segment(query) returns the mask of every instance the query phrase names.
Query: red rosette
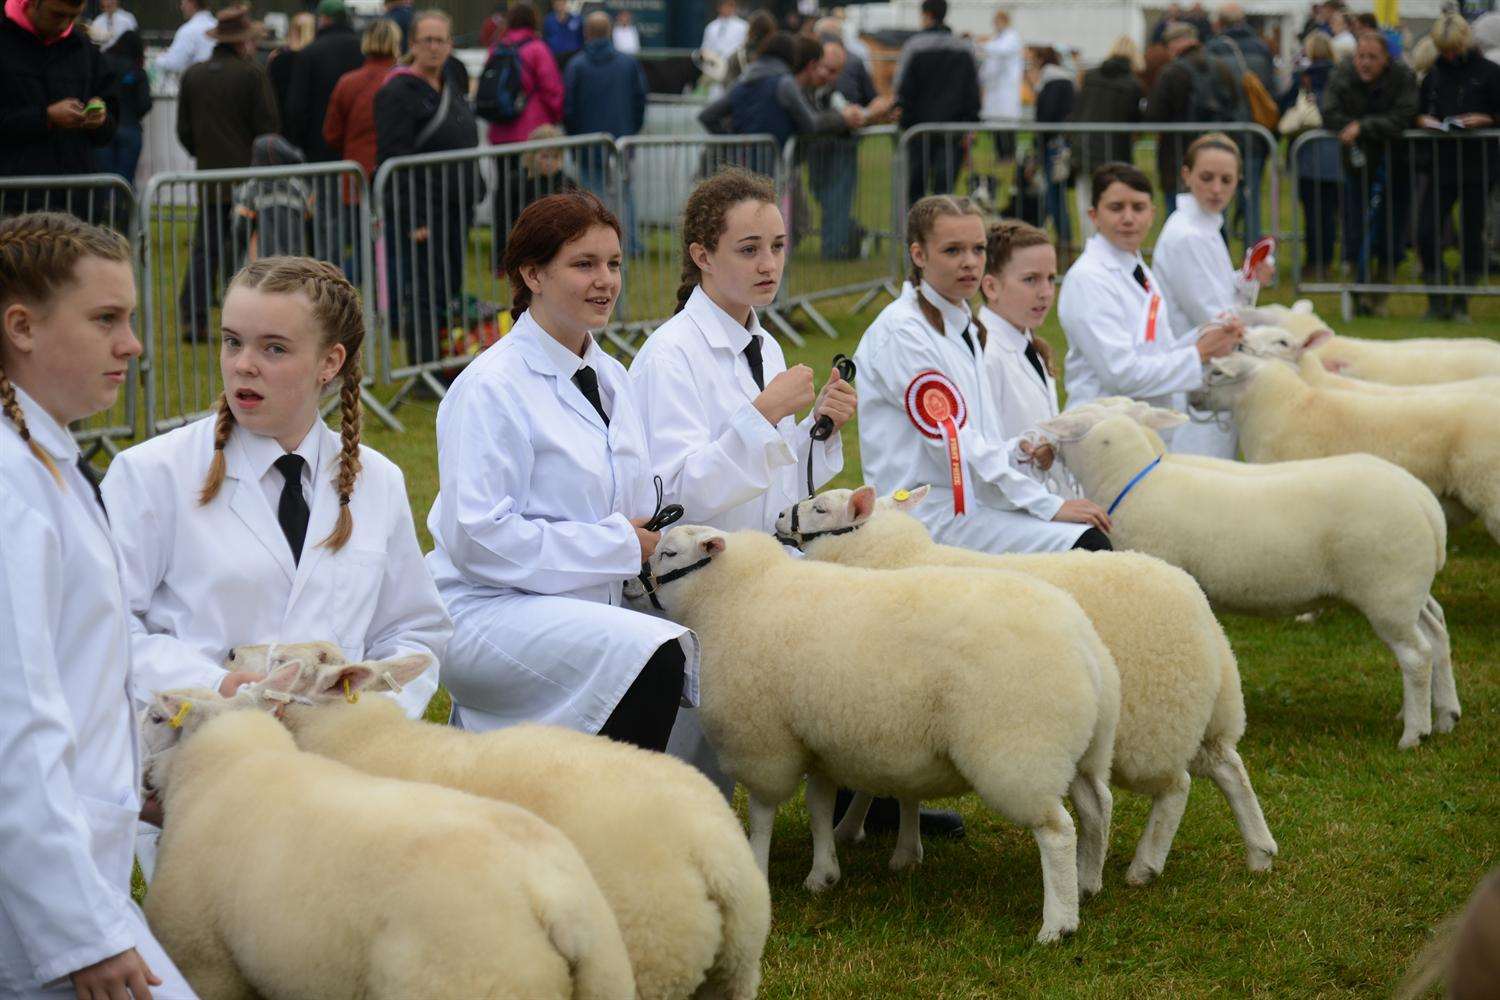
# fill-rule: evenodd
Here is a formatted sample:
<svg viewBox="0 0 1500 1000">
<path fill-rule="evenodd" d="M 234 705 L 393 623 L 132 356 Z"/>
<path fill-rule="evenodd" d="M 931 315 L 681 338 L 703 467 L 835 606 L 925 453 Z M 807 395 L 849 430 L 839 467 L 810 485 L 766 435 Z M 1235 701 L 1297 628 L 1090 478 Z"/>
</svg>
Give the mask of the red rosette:
<svg viewBox="0 0 1500 1000">
<path fill-rule="evenodd" d="M 1260 265 L 1273 255 L 1276 247 L 1276 241 L 1274 237 L 1269 235 L 1260 239 L 1247 250 L 1242 270 L 1242 275 L 1245 280 L 1253 280 L 1256 272 Z"/>
<path fill-rule="evenodd" d="M 907 388 L 904 397 L 907 415 L 919 432 L 929 439 L 946 441 L 955 515 L 962 515 L 965 511 L 963 466 L 958 435 L 959 429 L 967 423 L 967 408 L 962 394 L 951 379 L 938 370 L 926 370 L 917 374 Z"/>
</svg>

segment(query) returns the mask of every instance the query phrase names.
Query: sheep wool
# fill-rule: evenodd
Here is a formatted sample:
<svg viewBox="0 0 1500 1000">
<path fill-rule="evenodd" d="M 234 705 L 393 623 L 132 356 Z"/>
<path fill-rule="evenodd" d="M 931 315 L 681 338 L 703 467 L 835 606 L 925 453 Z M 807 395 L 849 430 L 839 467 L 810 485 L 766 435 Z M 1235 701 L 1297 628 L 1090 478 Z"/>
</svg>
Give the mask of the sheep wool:
<svg viewBox="0 0 1500 1000">
<path fill-rule="evenodd" d="M 1062 457 L 1089 499 L 1108 506 L 1139 471 L 1158 458 L 1160 464 L 1138 481 L 1112 516 L 1115 547 L 1147 553 L 1189 572 L 1216 608 L 1258 615 L 1293 615 L 1341 600 L 1358 609 L 1397 658 L 1403 674 L 1403 747 L 1413 746 L 1432 731 L 1435 706 L 1439 732 L 1451 729 L 1460 715 L 1442 609 L 1431 596 L 1432 580 L 1445 561 L 1446 527 L 1438 501 L 1418 479 L 1391 463 L 1367 454 L 1256 466 L 1197 456 L 1163 455 L 1147 429 L 1128 416 L 1104 416 L 1083 430 L 1068 412 L 1042 425 L 1059 440 Z"/>
<path fill-rule="evenodd" d="M 1273 325 L 1253 326 L 1245 331 L 1241 349 L 1258 357 L 1273 358 L 1293 363 L 1304 381 L 1321 388 L 1339 389 L 1381 395 L 1403 395 L 1434 393 L 1479 394 L 1500 395 L 1500 375 L 1489 375 L 1456 381 L 1415 384 L 1393 384 L 1366 380 L 1338 374 L 1327 367 L 1315 349 L 1332 337 L 1331 331 L 1322 328 L 1305 337 Z"/>
<path fill-rule="evenodd" d="M 1073 552 L 1026 555 L 997 555 L 934 543 L 923 524 L 903 509 L 921 502 L 927 491 L 923 486 L 904 500 L 882 499 L 871 515 L 874 490 L 867 486 L 858 491 L 834 490 L 802 502 L 800 521 L 815 536 L 803 546 L 808 559 L 889 571 L 924 566 L 1011 570 L 1060 587 L 1077 601 L 1112 655 L 1119 672 L 1121 706 L 1111 773 L 1115 784 L 1155 800 L 1126 877 L 1131 884 L 1145 884 L 1161 872 L 1186 804 L 1191 774 L 1211 778 L 1228 800 L 1246 848 L 1247 866 L 1254 871 L 1268 870 L 1277 849 L 1236 746 L 1246 727 L 1239 671 L 1232 649 L 1198 584 L 1185 572 L 1149 555 L 1127 552 Z M 858 531 L 833 533 L 853 524 Z"/>
<path fill-rule="evenodd" d="M 717 789 L 693 768 L 673 758 L 560 727 L 526 725 L 478 734 L 407 719 L 396 704 L 384 698 L 364 698 L 350 705 L 341 694 L 343 675 L 332 666 L 318 685 L 336 699 L 312 706 L 289 705 L 283 718 L 300 747 L 373 774 L 432 783 L 521 806 L 567 834 L 584 858 L 615 914 L 632 964 L 639 998 L 651 1000 L 709 995 L 742 1000 L 755 996 L 771 914 L 768 884 L 756 865 L 740 823 Z M 370 676 L 355 681 L 355 687 L 380 677 L 379 663 Z"/>
<path fill-rule="evenodd" d="M 775 538 L 756 532 L 725 533 L 702 526 L 677 526 L 664 536 L 649 564 L 658 597 L 670 615 L 694 629 L 704 648 L 700 714 L 704 729 L 729 774 L 747 786 L 751 797 L 751 842 L 763 871 L 768 862 L 773 814 L 807 776 L 815 858 L 809 888 L 824 888 L 839 878 L 831 823 L 834 783 L 912 801 L 976 791 L 989 807 L 1034 832 L 1042 855 L 1044 899 L 1041 941 L 1052 941 L 1076 929 L 1078 888 L 1099 886 L 1112 801 L 1107 781 L 1119 707 L 1117 681 L 1109 653 L 1076 603 L 1056 587 L 1015 574 L 933 568 L 895 574 L 791 559 Z M 1061 800 L 1069 788 L 1079 819 L 1078 833 Z"/>
<path fill-rule="evenodd" d="M 155 876 L 144 906 L 152 928 L 199 995 L 216 998 L 409 998 L 417 996 L 626 1000 L 634 995 L 630 965 L 613 915 L 578 853 L 561 833 L 520 808 L 433 786 L 372 777 L 336 762 L 297 750 L 289 733 L 271 717 L 206 692 L 159 695 L 147 711 L 147 743 L 155 749 L 149 776 L 162 793 L 166 819 Z"/>
</svg>

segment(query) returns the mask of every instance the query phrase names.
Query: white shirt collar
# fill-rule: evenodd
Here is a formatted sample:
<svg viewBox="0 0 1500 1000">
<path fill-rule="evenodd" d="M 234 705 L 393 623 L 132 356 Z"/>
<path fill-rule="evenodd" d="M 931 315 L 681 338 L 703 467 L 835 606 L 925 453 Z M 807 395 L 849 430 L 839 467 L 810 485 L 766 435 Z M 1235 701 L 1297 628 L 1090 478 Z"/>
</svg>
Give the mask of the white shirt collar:
<svg viewBox="0 0 1500 1000">
<path fill-rule="evenodd" d="M 724 347 L 736 353 L 742 353 L 753 335 L 760 336 L 763 332 L 755 310 L 751 308 L 747 327 L 740 324 L 721 307 L 700 286 L 695 288 L 684 308 L 698 324 L 711 344 Z"/>
<path fill-rule="evenodd" d="M 66 428 L 60 424 L 32 397 L 19 386 L 12 383 L 17 400 L 22 410 L 30 438 L 55 459 L 74 464 L 80 454 L 78 446 Z"/>
<path fill-rule="evenodd" d="M 1085 251 L 1098 254 L 1106 265 L 1111 268 L 1124 271 L 1127 275 L 1131 274 L 1137 265 L 1144 266 L 1144 261 L 1139 252 L 1129 253 L 1116 247 L 1101 233 L 1096 232 L 1088 241 Z"/>
<path fill-rule="evenodd" d="M 1024 352 L 1031 339 L 1028 333 L 1017 328 L 986 305 L 980 308 L 979 318 L 988 333 L 987 350 L 1002 346 L 1019 354 Z"/>
<path fill-rule="evenodd" d="M 539 325 L 527 310 L 521 319 L 529 321 L 529 330 L 526 331 L 538 342 L 547 358 L 556 369 L 560 377 L 571 380 L 578 370 L 586 365 L 592 367 L 597 374 L 599 370 L 599 349 L 591 334 L 586 333 L 584 354 L 580 357 L 564 346 Z"/>
<path fill-rule="evenodd" d="M 938 293 L 925 279 L 920 283 L 919 294 L 938 310 L 944 322 L 945 334 L 959 340 L 963 332 L 969 328 L 973 316 L 966 306 L 953 303 Z"/>
<path fill-rule="evenodd" d="M 1223 213 L 1210 213 L 1204 210 L 1191 193 L 1178 193 L 1176 197 L 1176 211 L 1187 213 L 1186 217 L 1197 225 L 1217 231 L 1223 226 Z"/>
<path fill-rule="evenodd" d="M 237 425 L 233 433 L 240 437 L 245 456 L 257 481 L 264 479 L 272 470 L 275 462 L 287 453 L 275 438 L 252 433 Z M 304 459 L 303 479 L 310 482 L 319 467 L 321 444 L 321 421 L 316 419 L 293 452 Z"/>
</svg>

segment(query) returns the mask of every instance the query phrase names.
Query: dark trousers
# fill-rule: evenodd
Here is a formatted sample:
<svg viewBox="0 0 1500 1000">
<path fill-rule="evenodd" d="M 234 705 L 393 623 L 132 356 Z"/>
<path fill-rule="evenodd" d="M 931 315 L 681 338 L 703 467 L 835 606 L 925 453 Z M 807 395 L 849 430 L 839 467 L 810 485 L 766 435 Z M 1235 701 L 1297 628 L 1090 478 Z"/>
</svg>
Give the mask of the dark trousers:
<svg viewBox="0 0 1500 1000">
<path fill-rule="evenodd" d="M 235 247 L 233 205 L 229 202 L 200 202 L 192 234 L 189 270 L 183 281 L 179 297 L 179 318 L 184 334 L 192 333 L 196 337 L 208 338 L 211 307 L 219 298 L 221 291 L 237 268 L 239 255 Z"/>
<path fill-rule="evenodd" d="M 1486 270 L 1484 228 L 1488 193 L 1484 178 L 1475 170 L 1472 177 L 1467 174 L 1461 179 L 1438 177 L 1429 184 L 1422 198 L 1417 227 L 1417 243 L 1425 280 L 1437 283 L 1443 282 L 1443 233 L 1447 219 L 1455 204 L 1459 206 L 1457 226 L 1460 238 L 1462 280 L 1465 284 L 1478 282 Z"/>
<path fill-rule="evenodd" d="M 1343 187 L 1343 258 L 1355 267 L 1357 281 L 1390 280 L 1405 253 L 1411 196 L 1407 175 L 1401 167 L 1400 156 L 1394 153 L 1377 166 L 1373 162 L 1370 169 L 1346 171 Z"/>
<path fill-rule="evenodd" d="M 1112 551 L 1113 547 L 1107 536 L 1096 527 L 1090 527 L 1076 540 L 1072 548 L 1076 550 L 1093 551 Z"/>
<path fill-rule="evenodd" d="M 1338 182 L 1303 178 L 1298 179 L 1298 194 L 1304 219 L 1304 228 L 1306 236 L 1304 259 L 1304 267 L 1325 268 L 1334 262 L 1335 245 L 1337 236 L 1340 198 Z"/>
<path fill-rule="evenodd" d="M 414 222 L 405 222 L 390 233 L 387 249 L 390 307 L 399 319 L 399 327 L 407 344 L 408 364 L 427 364 L 442 356 L 441 343 L 449 327 L 464 322 L 461 298 L 464 285 L 465 255 L 468 231 L 468 211 L 461 203 L 434 204 L 424 220 L 428 233 L 426 240 L 416 243 L 409 234 L 419 226 Z"/>
<path fill-rule="evenodd" d="M 920 137 L 909 147 L 908 166 L 908 205 L 929 194 L 951 194 L 963 159 L 960 136 L 955 134 L 939 134 Z"/>
<path fill-rule="evenodd" d="M 664 752 L 680 705 L 685 678 L 685 659 L 680 643 L 674 639 L 660 646 L 645 665 L 601 729 L 599 735 L 658 752 Z"/>
</svg>

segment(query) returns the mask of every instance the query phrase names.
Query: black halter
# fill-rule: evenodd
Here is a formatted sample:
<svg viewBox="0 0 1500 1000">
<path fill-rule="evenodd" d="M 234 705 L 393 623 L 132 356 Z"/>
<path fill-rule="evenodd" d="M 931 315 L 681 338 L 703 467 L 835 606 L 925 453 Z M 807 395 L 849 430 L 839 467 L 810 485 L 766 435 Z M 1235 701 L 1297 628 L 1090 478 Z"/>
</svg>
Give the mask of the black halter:
<svg viewBox="0 0 1500 1000">
<path fill-rule="evenodd" d="M 706 556 L 696 562 L 669 572 L 659 577 L 654 576 L 647 567 L 643 567 L 639 578 L 651 603 L 656 610 L 661 611 L 665 610 L 656 596 L 657 589 L 707 566 L 712 560 L 712 556 Z"/>
<path fill-rule="evenodd" d="M 656 495 L 656 511 L 643 527 L 649 531 L 660 531 L 680 520 L 684 515 L 684 508 L 678 504 L 663 505 L 664 493 L 664 485 L 660 476 L 653 476 Z M 659 611 L 665 610 L 656 598 L 648 562 L 643 561 L 638 578 L 642 585 L 654 608 Z M 677 579 L 676 575 L 668 574 L 669 579 Z"/>
<path fill-rule="evenodd" d="M 788 532 L 775 532 L 775 538 L 783 544 L 790 545 L 801 550 L 806 542 L 821 537 L 842 535 L 853 531 L 862 526 L 863 522 L 846 526 L 840 528 L 809 532 L 803 532 L 799 530 L 799 502 L 791 507 L 790 528 Z"/>
</svg>

